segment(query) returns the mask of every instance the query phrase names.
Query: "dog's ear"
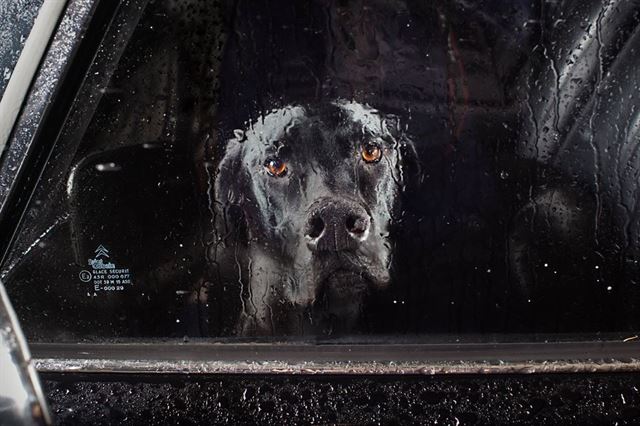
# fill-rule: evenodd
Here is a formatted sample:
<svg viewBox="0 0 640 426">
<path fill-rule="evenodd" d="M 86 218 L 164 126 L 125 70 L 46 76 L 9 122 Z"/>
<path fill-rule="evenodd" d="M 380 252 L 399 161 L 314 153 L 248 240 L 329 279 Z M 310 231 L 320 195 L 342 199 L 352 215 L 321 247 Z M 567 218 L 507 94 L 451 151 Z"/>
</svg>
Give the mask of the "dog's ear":
<svg viewBox="0 0 640 426">
<path fill-rule="evenodd" d="M 394 114 L 387 114 L 384 119 L 383 128 L 385 133 L 391 136 L 395 142 L 396 148 L 398 155 L 398 174 L 397 178 L 402 188 L 403 193 L 410 193 L 417 189 L 421 178 L 421 168 L 420 163 L 416 149 L 412 139 L 408 136 L 404 124 L 399 116 Z"/>
<path fill-rule="evenodd" d="M 247 230 L 248 230 L 247 218 L 244 210 L 244 206 L 251 190 L 251 178 L 243 163 L 243 152 L 244 132 L 237 129 L 234 133 L 236 137 L 228 140 L 216 170 L 213 197 L 216 213 L 216 230 L 220 236 L 233 234 L 238 236 L 243 240 L 248 240 Z"/>
<path fill-rule="evenodd" d="M 216 170 L 215 183 L 215 202 L 223 205 L 236 204 L 241 204 L 243 200 L 241 194 L 244 192 L 241 190 L 242 184 L 245 180 L 244 171 L 242 167 L 242 148 L 241 143 L 237 138 L 232 138 L 227 141 Z"/>
<path fill-rule="evenodd" d="M 421 181 L 421 167 L 417 152 L 414 143 L 406 134 L 402 134 L 398 142 L 398 149 L 400 156 L 401 179 L 402 187 L 404 193 L 411 193 L 417 190 Z"/>
</svg>

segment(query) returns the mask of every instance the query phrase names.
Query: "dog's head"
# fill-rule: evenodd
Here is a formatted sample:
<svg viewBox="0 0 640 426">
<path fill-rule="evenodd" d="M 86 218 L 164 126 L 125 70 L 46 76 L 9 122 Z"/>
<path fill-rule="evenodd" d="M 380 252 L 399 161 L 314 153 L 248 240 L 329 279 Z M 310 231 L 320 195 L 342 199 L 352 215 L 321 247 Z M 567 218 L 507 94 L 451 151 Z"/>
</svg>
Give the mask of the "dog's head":
<svg viewBox="0 0 640 426">
<path fill-rule="evenodd" d="M 399 196 L 408 180 L 407 163 L 415 164 L 415 151 L 409 139 L 405 137 L 397 117 L 380 113 L 359 103 L 339 100 L 331 103 L 319 105 L 292 105 L 272 111 L 243 129 L 234 131 L 235 137 L 229 140 L 217 175 L 215 189 L 217 201 L 222 205 L 227 230 L 232 222 L 243 228 L 243 242 L 235 242 L 246 247 L 252 262 L 251 272 L 289 303 L 305 306 L 310 305 L 321 295 L 335 301 L 357 302 L 356 298 L 373 288 L 383 288 L 389 284 L 392 257 L 391 226 L 400 213 Z"/>
</svg>

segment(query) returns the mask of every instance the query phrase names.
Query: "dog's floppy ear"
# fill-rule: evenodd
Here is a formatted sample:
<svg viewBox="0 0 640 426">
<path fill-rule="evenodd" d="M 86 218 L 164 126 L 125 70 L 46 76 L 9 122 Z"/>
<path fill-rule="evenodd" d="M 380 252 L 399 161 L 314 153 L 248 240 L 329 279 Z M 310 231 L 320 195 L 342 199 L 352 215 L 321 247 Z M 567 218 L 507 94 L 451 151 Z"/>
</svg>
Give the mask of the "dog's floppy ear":
<svg viewBox="0 0 640 426">
<path fill-rule="evenodd" d="M 398 141 L 398 149 L 400 156 L 400 166 L 402 173 L 401 180 L 403 192 L 410 193 L 418 189 L 419 184 L 421 180 L 421 167 L 417 152 L 414 143 L 407 135 L 403 133 Z"/>
<path fill-rule="evenodd" d="M 251 187 L 251 178 L 243 163 L 243 152 L 244 132 L 240 130 L 234 130 L 235 137 L 227 141 L 216 171 L 213 196 L 217 213 L 215 226 L 219 235 L 227 235 L 233 233 L 248 241 L 248 228 L 247 219 L 244 209 L 247 199 L 250 195 Z"/>
<path fill-rule="evenodd" d="M 421 179 L 421 169 L 418 155 L 413 142 L 404 128 L 399 116 L 392 114 L 385 116 L 385 131 L 389 133 L 394 139 L 396 143 L 399 160 L 399 181 L 402 187 L 403 192 L 408 193 L 416 189 Z"/>
<path fill-rule="evenodd" d="M 217 203 L 224 204 L 242 204 L 243 199 L 242 194 L 243 194 L 242 187 L 247 177 L 242 166 L 242 144 L 241 139 L 235 138 L 231 138 L 226 142 L 224 150 L 218 163 L 215 180 L 215 199 Z M 233 132 L 242 132 L 240 129 Z"/>
</svg>

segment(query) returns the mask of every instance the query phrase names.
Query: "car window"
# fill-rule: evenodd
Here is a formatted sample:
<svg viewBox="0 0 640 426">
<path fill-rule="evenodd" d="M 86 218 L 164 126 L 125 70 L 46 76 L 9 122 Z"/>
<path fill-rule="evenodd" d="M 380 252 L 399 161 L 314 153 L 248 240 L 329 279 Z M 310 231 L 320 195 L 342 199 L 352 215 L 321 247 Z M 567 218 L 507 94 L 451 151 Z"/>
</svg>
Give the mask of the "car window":
<svg viewBox="0 0 640 426">
<path fill-rule="evenodd" d="M 526 340 L 608 335 L 633 336 L 638 327 L 639 215 L 637 211 L 638 141 L 637 41 L 638 7 L 631 2 L 616 6 L 595 1 L 532 2 L 499 0 L 476 2 L 213 1 L 149 1 L 138 22 L 113 22 L 111 29 L 130 26 L 131 36 L 118 45 L 104 41 L 65 121 L 2 264 L 2 278 L 31 341 L 68 341 L 150 337 L 258 339 L 269 338 L 333 338 L 354 341 L 425 339 Z"/>
</svg>

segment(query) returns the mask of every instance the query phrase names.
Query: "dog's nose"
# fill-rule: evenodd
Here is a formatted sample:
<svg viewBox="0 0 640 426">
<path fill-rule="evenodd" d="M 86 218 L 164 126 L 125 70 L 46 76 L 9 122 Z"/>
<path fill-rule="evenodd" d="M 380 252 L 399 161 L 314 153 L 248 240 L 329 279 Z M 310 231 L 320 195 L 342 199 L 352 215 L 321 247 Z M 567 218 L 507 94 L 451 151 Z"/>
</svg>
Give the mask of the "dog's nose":
<svg viewBox="0 0 640 426">
<path fill-rule="evenodd" d="M 305 232 L 309 248 L 313 251 L 344 251 L 357 249 L 360 243 L 368 237 L 371 218 L 363 206 L 353 201 L 336 199 L 322 199 L 313 203 L 309 211 L 307 225 Z"/>
</svg>

